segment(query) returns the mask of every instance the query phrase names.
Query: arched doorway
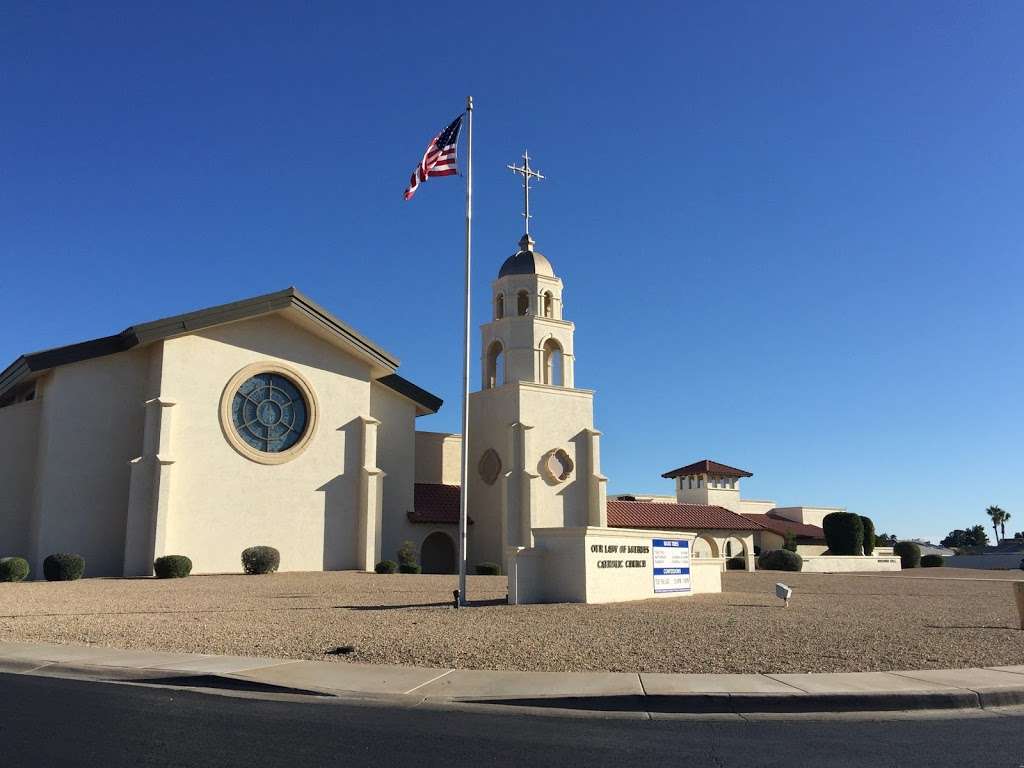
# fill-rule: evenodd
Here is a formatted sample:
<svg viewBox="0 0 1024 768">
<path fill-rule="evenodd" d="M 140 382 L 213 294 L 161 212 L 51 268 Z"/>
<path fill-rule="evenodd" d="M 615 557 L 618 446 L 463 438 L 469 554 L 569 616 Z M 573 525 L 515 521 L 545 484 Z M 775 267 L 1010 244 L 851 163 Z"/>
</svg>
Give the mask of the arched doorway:
<svg viewBox="0 0 1024 768">
<path fill-rule="evenodd" d="M 699 536 L 693 541 L 692 552 L 692 557 L 697 558 L 713 558 L 718 556 L 717 552 L 717 548 L 713 539 L 701 536 Z"/>
<path fill-rule="evenodd" d="M 421 547 L 420 560 L 423 574 L 451 574 L 456 572 L 456 560 L 454 540 L 444 532 L 436 531 L 427 536 Z"/>
</svg>

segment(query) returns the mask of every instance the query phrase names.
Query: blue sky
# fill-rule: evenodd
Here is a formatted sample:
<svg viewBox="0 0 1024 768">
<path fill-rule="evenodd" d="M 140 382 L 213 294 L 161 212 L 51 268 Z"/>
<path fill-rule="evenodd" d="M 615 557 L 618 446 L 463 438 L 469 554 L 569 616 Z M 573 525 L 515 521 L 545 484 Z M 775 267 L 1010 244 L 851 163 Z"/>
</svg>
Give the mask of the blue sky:
<svg viewBox="0 0 1024 768">
<path fill-rule="evenodd" d="M 431 181 L 407 204 L 400 193 L 428 138 L 475 96 L 474 327 L 487 318 L 490 281 L 521 235 L 520 187 L 505 167 L 527 147 L 546 177 L 534 194 L 533 234 L 565 283 L 565 315 L 576 322 L 577 385 L 595 389 L 604 465 L 612 491 L 670 491 L 660 472 L 705 457 L 752 470 L 743 495 L 791 504 L 845 505 L 902 536 L 940 537 L 952 528 L 986 521 L 983 508 L 996 503 L 1015 515 L 1008 528 L 1024 529 L 1021 303 L 1024 188 L 1022 4 L 1016 3 L 567 3 L 469 4 L 213 3 L 9 3 L 0 12 L 0 250 L 7 322 L 0 324 L 0 358 L 114 332 L 132 323 L 295 285 L 402 358 L 402 373 L 447 400 L 441 414 L 420 420 L 421 429 L 458 429 L 464 182 L 456 178 Z"/>
</svg>

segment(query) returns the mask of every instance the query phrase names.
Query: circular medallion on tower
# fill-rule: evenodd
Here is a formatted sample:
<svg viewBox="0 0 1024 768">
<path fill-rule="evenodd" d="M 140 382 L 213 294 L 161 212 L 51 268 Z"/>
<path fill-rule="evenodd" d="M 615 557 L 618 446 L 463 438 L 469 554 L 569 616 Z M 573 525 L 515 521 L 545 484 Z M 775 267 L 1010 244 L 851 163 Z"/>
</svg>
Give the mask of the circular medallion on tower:
<svg viewBox="0 0 1024 768">
<path fill-rule="evenodd" d="M 565 481 L 572 474 L 574 467 L 574 463 L 572 459 L 564 449 L 553 449 L 545 454 L 541 461 L 541 469 L 546 478 L 553 483 L 559 483 Z"/>
<path fill-rule="evenodd" d="M 500 474 L 502 466 L 500 458 L 495 450 L 489 448 L 483 454 L 478 465 L 478 471 L 481 478 L 486 485 L 493 485 L 496 481 Z"/>
</svg>

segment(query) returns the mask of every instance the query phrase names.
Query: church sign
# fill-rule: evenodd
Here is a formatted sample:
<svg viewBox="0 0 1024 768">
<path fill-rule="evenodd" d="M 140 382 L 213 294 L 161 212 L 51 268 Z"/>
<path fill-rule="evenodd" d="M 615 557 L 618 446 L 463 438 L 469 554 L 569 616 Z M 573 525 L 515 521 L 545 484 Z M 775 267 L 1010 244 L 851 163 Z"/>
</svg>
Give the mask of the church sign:
<svg viewBox="0 0 1024 768">
<path fill-rule="evenodd" d="M 653 539 L 652 544 L 652 555 L 654 590 L 655 594 L 677 592 L 690 592 L 692 588 L 690 572 L 691 559 L 689 541 L 673 539 Z"/>
</svg>

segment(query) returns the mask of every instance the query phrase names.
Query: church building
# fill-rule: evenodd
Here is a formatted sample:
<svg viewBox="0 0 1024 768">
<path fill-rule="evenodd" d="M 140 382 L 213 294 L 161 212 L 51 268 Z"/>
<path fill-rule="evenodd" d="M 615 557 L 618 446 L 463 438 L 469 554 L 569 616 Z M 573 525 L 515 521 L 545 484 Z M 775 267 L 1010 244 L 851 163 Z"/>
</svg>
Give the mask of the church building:
<svg viewBox="0 0 1024 768">
<path fill-rule="evenodd" d="M 399 359 L 292 287 L 270 294 L 129 327 L 114 335 L 21 356 L 0 374 L 0 556 L 27 556 L 37 577 L 47 554 L 72 551 L 84 556 L 89 576 L 149 575 L 155 556 L 183 553 L 193 560 L 195 573 L 237 572 L 242 549 L 258 544 L 280 549 L 282 570 L 372 569 L 380 559 L 392 559 L 404 540 L 415 543 L 426 572 L 455 571 L 461 436 L 416 431 L 416 418 L 439 411 L 441 400 L 398 373 Z M 506 553 L 531 546 L 533 528 L 606 525 L 605 479 L 600 470 L 599 434 L 593 424 L 593 391 L 574 387 L 573 325 L 562 312 L 562 283 L 528 234 L 500 268 L 492 287 L 493 318 L 482 327 L 482 381 L 470 398 L 469 565 L 490 561 L 506 569 Z"/>
</svg>

